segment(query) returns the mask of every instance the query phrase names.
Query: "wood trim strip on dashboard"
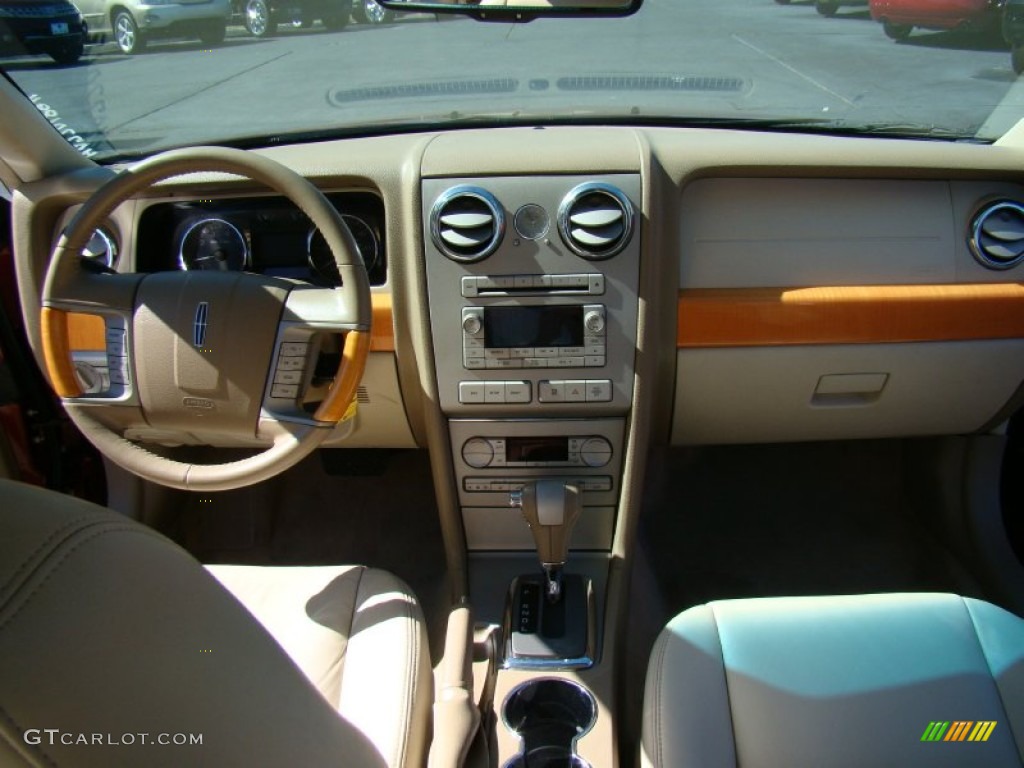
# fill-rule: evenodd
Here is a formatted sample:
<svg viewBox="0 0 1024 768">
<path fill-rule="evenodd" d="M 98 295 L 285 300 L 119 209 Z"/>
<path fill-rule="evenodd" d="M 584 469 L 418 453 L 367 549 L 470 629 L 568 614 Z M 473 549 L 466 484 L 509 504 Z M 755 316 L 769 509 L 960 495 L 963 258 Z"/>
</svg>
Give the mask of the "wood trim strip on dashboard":
<svg viewBox="0 0 1024 768">
<path fill-rule="evenodd" d="M 372 318 L 370 348 L 370 352 L 395 351 L 394 326 L 392 304 L 392 295 L 388 293 L 371 293 L 372 305 Z"/>
<path fill-rule="evenodd" d="M 105 325 L 101 316 L 82 313 L 67 313 L 67 334 L 70 349 L 78 351 L 104 351 L 106 346 L 105 335 Z M 390 293 L 372 293 L 372 324 L 370 346 L 370 352 L 395 351 L 394 331 L 392 307 L 392 297 Z"/>
<path fill-rule="evenodd" d="M 677 318 L 677 348 L 690 348 L 920 342 L 1024 338 L 1024 283 L 1001 283 L 995 284 L 855 286 L 798 288 L 690 289 L 679 291 Z"/>
</svg>

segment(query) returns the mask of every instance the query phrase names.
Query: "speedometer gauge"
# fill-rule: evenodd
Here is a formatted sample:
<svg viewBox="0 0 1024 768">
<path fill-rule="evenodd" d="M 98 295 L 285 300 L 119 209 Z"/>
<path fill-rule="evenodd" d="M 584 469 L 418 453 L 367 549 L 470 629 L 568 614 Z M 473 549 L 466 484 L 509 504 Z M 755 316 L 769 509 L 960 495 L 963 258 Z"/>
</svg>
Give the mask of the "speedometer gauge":
<svg viewBox="0 0 1024 768">
<path fill-rule="evenodd" d="M 312 228 L 307 238 L 308 248 L 308 256 L 310 267 L 323 279 L 333 285 L 340 285 L 340 279 L 333 255 L 324 238 L 317 228 Z M 377 236 L 368 224 L 360 218 L 349 214 L 343 214 L 342 218 L 350 230 L 367 272 L 371 272 L 376 266 L 380 258 L 380 246 Z"/>
<path fill-rule="evenodd" d="M 179 253 L 179 266 L 185 270 L 242 271 L 248 263 L 248 245 L 242 233 L 233 225 L 227 221 L 217 218 L 207 218 L 196 222 L 189 227 L 182 238 Z"/>
</svg>

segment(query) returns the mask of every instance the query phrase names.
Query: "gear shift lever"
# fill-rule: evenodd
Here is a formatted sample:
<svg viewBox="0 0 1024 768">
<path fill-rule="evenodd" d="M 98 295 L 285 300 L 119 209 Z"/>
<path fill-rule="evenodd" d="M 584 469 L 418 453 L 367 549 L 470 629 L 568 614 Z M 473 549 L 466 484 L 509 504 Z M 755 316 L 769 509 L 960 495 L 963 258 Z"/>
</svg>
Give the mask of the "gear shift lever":
<svg viewBox="0 0 1024 768">
<path fill-rule="evenodd" d="M 522 490 L 511 492 L 509 505 L 520 508 L 531 529 L 545 576 L 547 600 L 556 604 L 562 597 L 562 573 L 568 557 L 568 545 L 571 532 L 581 512 L 581 497 L 578 485 L 556 478 L 544 478 L 525 484 Z"/>
</svg>

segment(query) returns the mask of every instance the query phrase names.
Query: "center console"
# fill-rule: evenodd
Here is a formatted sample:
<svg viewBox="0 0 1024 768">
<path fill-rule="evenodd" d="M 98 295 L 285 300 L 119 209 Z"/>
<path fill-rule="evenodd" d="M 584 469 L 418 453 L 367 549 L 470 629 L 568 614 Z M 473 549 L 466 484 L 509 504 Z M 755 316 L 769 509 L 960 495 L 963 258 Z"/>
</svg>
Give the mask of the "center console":
<svg viewBox="0 0 1024 768">
<path fill-rule="evenodd" d="M 638 306 L 640 177 L 634 173 L 594 176 L 495 177 L 426 179 L 423 183 L 427 284 L 440 404 L 449 421 L 454 466 L 469 550 L 532 550 L 534 542 L 518 510 L 509 506 L 509 495 L 536 478 L 559 477 L 579 484 L 584 511 L 569 543 L 573 549 L 610 550 L 624 455 L 625 418 L 631 409 Z"/>
<path fill-rule="evenodd" d="M 576 755 L 574 740 L 561 737 L 560 732 L 581 733 L 601 717 L 595 710 L 566 725 L 546 722 L 535 702 L 535 689 L 556 700 L 590 695 L 575 672 L 599 665 L 604 578 L 587 576 L 583 560 L 610 555 L 619 509 L 637 350 L 641 180 L 638 174 L 425 178 L 422 185 L 427 287 L 439 405 L 447 421 L 459 504 L 471 561 L 470 592 L 478 617 L 501 626 L 501 655 L 496 707 L 508 696 L 505 725 L 518 747 L 518 765 L 550 753 L 558 764 L 587 764 Z M 501 595 L 480 595 L 471 568 L 475 558 L 497 568 L 518 550 L 520 567 Z M 496 600 L 505 604 L 497 621 L 490 608 Z M 568 681 L 531 685 L 554 674 Z"/>
</svg>

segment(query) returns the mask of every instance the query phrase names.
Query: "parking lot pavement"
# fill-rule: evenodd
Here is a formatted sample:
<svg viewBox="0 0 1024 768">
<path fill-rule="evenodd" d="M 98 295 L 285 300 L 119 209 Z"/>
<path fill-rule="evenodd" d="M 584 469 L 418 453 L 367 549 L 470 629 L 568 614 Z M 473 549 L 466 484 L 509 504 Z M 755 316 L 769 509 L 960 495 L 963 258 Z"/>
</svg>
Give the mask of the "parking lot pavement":
<svg viewBox="0 0 1024 768">
<path fill-rule="evenodd" d="M 588 92 L 560 87 L 569 78 L 595 74 L 612 78 L 622 90 L 609 104 L 621 103 L 625 114 L 656 114 L 660 102 L 670 114 L 785 118 L 765 105 L 792 104 L 792 115 L 818 114 L 823 119 L 864 124 L 896 118 L 909 124 L 954 125 L 968 135 L 1014 123 L 1024 106 L 1005 44 L 959 33 L 917 33 L 901 44 L 888 39 L 862 8 L 843 9 L 834 18 L 824 18 L 808 3 L 777 4 L 771 0 L 646 0 L 640 12 L 631 18 L 587 21 L 587 35 L 566 34 L 569 22 L 549 18 L 519 25 L 483 24 L 466 19 L 439 25 L 430 15 L 377 26 L 351 24 L 340 32 L 285 28 L 271 39 L 253 39 L 239 26 L 232 26 L 224 43 L 210 50 L 195 42 L 154 43 L 146 54 L 126 57 L 109 44 L 90 46 L 80 65 L 56 70 L 45 57 L 10 62 L 10 73 L 25 91 L 36 94 L 74 126 L 103 130 L 128 147 L 148 145 L 186 121 L 175 119 L 181 109 L 205 109 L 220 120 L 237 119 L 239 136 L 257 118 L 264 133 L 277 123 L 281 132 L 358 121 L 380 106 L 338 96 L 373 87 L 465 81 L 483 56 L 492 71 L 502 71 L 531 92 L 531 106 L 577 98 L 585 109 Z M 640 60 L 643 72 L 663 72 L 665 77 L 731 84 L 729 89 L 645 90 L 628 80 Z M 426 87 L 419 89 L 424 108 L 453 111 L 442 88 L 432 100 Z M 202 141 L 213 137 L 179 136 L 182 141 Z M 120 92 L 132 92 L 130 101 L 117 99 Z M 539 59 L 548 63 L 542 72 L 535 68 Z M 224 122 L 218 123 L 216 135 L 224 134 Z"/>
</svg>

